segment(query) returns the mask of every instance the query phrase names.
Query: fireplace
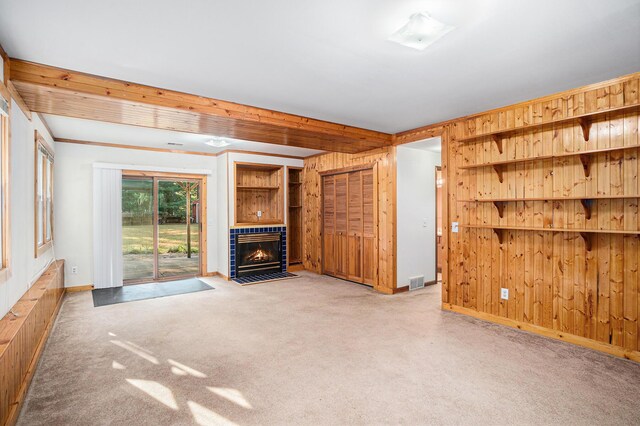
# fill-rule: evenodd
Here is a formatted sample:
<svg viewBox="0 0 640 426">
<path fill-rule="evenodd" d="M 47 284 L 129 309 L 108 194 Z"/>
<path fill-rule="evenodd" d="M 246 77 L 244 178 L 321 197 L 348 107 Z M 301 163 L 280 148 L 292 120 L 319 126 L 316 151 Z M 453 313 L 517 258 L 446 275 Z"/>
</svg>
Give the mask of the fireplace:
<svg viewBox="0 0 640 426">
<path fill-rule="evenodd" d="M 235 234 L 235 277 L 242 277 L 256 275 L 267 274 L 277 272 L 282 272 L 282 236 L 281 232 L 258 232 L 260 233 L 242 234 Z"/>
</svg>

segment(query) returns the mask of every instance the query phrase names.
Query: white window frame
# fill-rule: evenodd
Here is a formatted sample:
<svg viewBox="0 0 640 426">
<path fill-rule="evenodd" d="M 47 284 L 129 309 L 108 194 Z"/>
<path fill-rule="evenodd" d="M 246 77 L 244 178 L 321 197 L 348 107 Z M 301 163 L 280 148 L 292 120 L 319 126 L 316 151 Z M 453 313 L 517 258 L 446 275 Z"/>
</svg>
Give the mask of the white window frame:
<svg viewBox="0 0 640 426">
<path fill-rule="evenodd" d="M 4 84 L 0 82 L 0 282 L 5 281 L 8 277 L 8 273 L 10 261 L 9 204 L 9 188 L 10 170 L 9 166 L 10 150 L 10 121 L 9 123 L 11 104 L 11 99 L 9 91 Z"/>
<path fill-rule="evenodd" d="M 54 237 L 53 220 L 53 183 L 54 161 L 53 151 L 41 134 L 36 129 L 35 134 L 34 167 L 34 217 L 35 249 L 34 254 L 36 258 L 40 256 L 52 246 Z"/>
</svg>

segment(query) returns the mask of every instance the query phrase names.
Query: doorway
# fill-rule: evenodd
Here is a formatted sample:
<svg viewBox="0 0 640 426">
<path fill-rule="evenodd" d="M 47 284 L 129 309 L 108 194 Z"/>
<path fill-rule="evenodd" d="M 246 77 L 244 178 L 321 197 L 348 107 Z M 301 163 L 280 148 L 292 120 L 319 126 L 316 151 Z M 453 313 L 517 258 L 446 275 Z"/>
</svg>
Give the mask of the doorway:
<svg viewBox="0 0 640 426">
<path fill-rule="evenodd" d="M 441 252 L 442 250 L 443 214 L 442 203 L 443 182 L 444 184 L 442 170 L 441 166 L 435 166 L 436 200 L 436 251 L 436 282 L 442 282 L 442 261 L 443 257 Z"/>
<path fill-rule="evenodd" d="M 202 230 L 203 226 L 202 215 L 202 179 L 191 176 L 151 175 L 145 173 L 123 172 L 122 189 L 122 232 L 123 276 L 125 285 L 154 281 L 160 281 L 198 276 L 202 274 Z"/>
</svg>

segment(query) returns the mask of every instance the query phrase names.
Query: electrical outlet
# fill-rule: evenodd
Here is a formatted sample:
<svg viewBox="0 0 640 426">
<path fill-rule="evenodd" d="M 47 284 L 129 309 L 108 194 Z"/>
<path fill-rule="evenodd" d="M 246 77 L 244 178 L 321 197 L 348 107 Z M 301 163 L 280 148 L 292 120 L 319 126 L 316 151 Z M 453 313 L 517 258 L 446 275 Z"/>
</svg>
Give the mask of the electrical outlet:
<svg viewBox="0 0 640 426">
<path fill-rule="evenodd" d="M 451 228 L 451 232 L 456 233 L 458 233 L 458 222 L 452 222 Z"/>
<path fill-rule="evenodd" d="M 78 272 L 78 266 L 73 266 L 71 269 L 71 273 L 73 274 L 77 274 Z"/>
<path fill-rule="evenodd" d="M 427 218 L 424 218 L 423 221 L 423 227 L 426 227 L 424 228 L 428 227 L 428 224 L 429 222 Z"/>
<path fill-rule="evenodd" d="M 501 299 L 506 300 L 510 299 L 509 298 L 509 289 L 505 288 L 501 288 Z"/>
<path fill-rule="evenodd" d="M 262 211 L 257 211 L 257 216 L 259 219 L 262 215 Z"/>
</svg>

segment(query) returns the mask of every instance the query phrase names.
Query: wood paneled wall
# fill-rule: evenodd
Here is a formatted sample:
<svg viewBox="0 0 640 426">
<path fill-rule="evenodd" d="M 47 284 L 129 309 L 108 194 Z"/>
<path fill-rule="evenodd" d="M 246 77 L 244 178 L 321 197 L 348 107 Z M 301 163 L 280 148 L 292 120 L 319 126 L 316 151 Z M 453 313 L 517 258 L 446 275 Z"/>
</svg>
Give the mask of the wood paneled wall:
<svg viewBox="0 0 640 426">
<path fill-rule="evenodd" d="M 639 317 L 640 301 L 638 265 L 640 261 L 639 241 L 640 219 L 637 196 L 640 192 L 638 116 L 640 73 L 630 76 L 468 117 L 446 124 L 443 136 L 443 156 L 447 193 L 448 216 L 444 228 L 448 261 L 444 264 L 443 307 L 581 344 L 640 361 Z M 509 300 L 500 299 L 500 288 L 509 288 Z M 459 233 L 451 232 L 451 222 L 460 223 Z M 532 157 L 544 157 L 535 161 L 509 162 Z M 584 230 L 584 232 L 557 232 L 550 229 Z M 477 168 L 472 165 L 497 162 L 505 162 Z M 568 155 L 578 151 L 585 155 Z M 507 200 L 493 203 L 486 200 Z"/>
<path fill-rule="evenodd" d="M 22 297 L 8 314 L 0 320 L 0 425 L 14 424 L 17 418 L 21 404 L 24 398 L 42 349 L 59 308 L 64 292 L 64 261 L 60 260 L 53 262 L 45 272 Z"/>
<path fill-rule="evenodd" d="M 304 268 L 318 273 L 322 273 L 322 251 L 321 172 L 360 166 L 373 163 L 377 165 L 378 213 L 377 229 L 378 233 L 378 282 L 373 285 L 376 290 L 389 294 L 393 293 L 396 286 L 396 270 L 395 255 L 396 245 L 395 222 L 395 176 L 396 158 L 395 147 L 389 147 L 358 154 L 331 153 L 304 159 L 303 185 L 304 195 L 303 205 L 305 210 L 304 237 Z"/>
</svg>

